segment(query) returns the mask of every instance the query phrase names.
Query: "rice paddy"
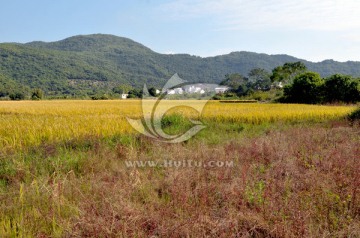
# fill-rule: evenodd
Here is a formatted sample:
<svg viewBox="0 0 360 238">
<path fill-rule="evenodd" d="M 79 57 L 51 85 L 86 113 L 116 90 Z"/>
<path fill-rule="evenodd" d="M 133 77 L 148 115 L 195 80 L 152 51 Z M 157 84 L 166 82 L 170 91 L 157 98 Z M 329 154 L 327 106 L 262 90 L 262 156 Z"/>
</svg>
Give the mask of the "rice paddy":
<svg viewBox="0 0 360 238">
<path fill-rule="evenodd" d="M 127 121 L 126 117 L 137 118 L 142 118 L 141 100 L 86 101 L 57 101 L 36 101 L 0 102 L 0 149 L 15 148 L 38 145 L 44 142 L 57 142 L 85 136 L 98 136 L 103 137 L 121 134 L 131 134 L 136 133 Z M 314 122 L 328 120 L 340 119 L 355 109 L 355 107 L 347 106 L 325 106 L 290 104 L 256 104 L 252 103 L 234 104 L 225 104 L 214 101 L 209 101 L 206 105 L 201 115 L 188 107 L 175 108 L 170 111 L 180 113 L 187 117 L 199 119 L 205 122 L 220 123 L 243 123 L 254 124 L 284 122 L 292 123 L 302 121 L 310 121 Z M 186 101 L 186 105 L 195 106 L 201 103 L 201 101 L 193 100 L 195 101 Z M 174 101 L 166 101 L 165 106 L 171 105 Z"/>
</svg>

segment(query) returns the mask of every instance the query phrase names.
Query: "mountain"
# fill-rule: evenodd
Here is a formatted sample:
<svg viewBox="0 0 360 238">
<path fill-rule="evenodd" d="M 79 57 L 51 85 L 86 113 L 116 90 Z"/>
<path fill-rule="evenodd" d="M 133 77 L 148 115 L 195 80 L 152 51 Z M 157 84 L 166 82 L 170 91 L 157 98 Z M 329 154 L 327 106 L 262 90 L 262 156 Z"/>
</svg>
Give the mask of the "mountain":
<svg viewBox="0 0 360 238">
<path fill-rule="evenodd" d="M 315 63 L 299 59 L 286 55 L 269 55 L 242 51 L 219 56 L 203 58 L 186 54 L 176 54 L 170 55 L 157 53 L 146 47 L 130 39 L 116 36 L 100 34 L 84 35 L 71 37 L 60 41 L 47 43 L 38 41 L 24 44 L 12 43 L 0 43 L 0 87 L 5 82 L 9 85 L 34 88 L 41 88 L 49 94 L 90 94 L 100 90 L 106 91 L 120 84 L 126 84 L 140 88 L 145 82 L 149 86 L 161 87 L 174 73 L 178 73 L 182 78 L 190 82 L 197 82 L 218 83 L 223 79 L 225 74 L 238 73 L 245 75 L 252 69 L 259 67 L 270 71 L 275 67 L 288 62 L 302 61 L 311 70 L 318 72 L 324 77 L 337 73 L 347 74 L 358 77 L 360 76 L 360 62 L 348 62 L 342 63 L 331 60 Z"/>
</svg>

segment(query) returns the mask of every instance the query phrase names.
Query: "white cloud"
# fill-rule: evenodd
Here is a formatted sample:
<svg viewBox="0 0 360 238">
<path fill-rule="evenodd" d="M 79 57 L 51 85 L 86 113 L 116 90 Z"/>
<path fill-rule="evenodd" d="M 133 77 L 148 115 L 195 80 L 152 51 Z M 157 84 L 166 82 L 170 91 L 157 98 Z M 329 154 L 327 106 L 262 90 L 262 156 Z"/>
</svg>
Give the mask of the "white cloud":
<svg viewBox="0 0 360 238">
<path fill-rule="evenodd" d="M 292 0 L 191 0 L 176 0 L 162 5 L 162 10 L 171 16 L 177 19 L 181 19 L 215 17 L 217 24 L 217 28 L 223 30 L 250 29 L 282 29 L 305 30 L 324 30 L 328 31 L 341 30 L 348 30 L 360 28 L 360 0 L 304 0 L 300 1 Z"/>
</svg>

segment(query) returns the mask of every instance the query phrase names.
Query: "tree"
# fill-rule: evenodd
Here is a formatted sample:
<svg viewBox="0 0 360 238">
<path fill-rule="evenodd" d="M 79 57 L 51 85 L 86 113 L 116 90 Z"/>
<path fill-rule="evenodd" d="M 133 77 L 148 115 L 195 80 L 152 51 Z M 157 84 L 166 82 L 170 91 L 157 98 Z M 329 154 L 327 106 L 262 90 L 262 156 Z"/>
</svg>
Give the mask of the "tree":
<svg viewBox="0 0 360 238">
<path fill-rule="evenodd" d="M 43 99 L 44 95 L 44 92 L 40 89 L 39 88 L 35 89 L 32 93 L 31 98 L 33 100 L 39 100 Z"/>
<path fill-rule="evenodd" d="M 127 93 L 131 90 L 133 89 L 132 86 L 124 84 L 121 84 L 117 86 L 112 89 L 113 92 L 119 94 Z"/>
<path fill-rule="evenodd" d="M 157 88 L 152 87 L 148 90 L 149 92 L 149 93 L 152 97 L 156 97 L 157 96 L 156 89 Z"/>
<path fill-rule="evenodd" d="M 279 81 L 277 82 L 282 82 L 286 84 L 292 83 L 293 79 L 298 75 L 305 72 L 307 69 L 304 63 L 299 61 L 300 62 L 286 63 L 282 66 L 279 66 L 273 69 L 272 74 L 270 78 L 272 82 Z"/>
<path fill-rule="evenodd" d="M 255 90 L 269 90 L 271 85 L 270 74 L 265 69 L 259 68 L 255 68 L 251 70 L 248 75 L 249 77 L 249 87 L 250 87 Z"/>
<path fill-rule="evenodd" d="M 128 98 L 142 98 L 142 90 L 133 89 L 129 91 L 128 94 Z"/>
<path fill-rule="evenodd" d="M 9 96 L 11 100 L 24 100 L 25 98 L 25 94 L 21 92 L 17 92 L 15 93 L 11 93 Z"/>
<path fill-rule="evenodd" d="M 346 103 L 352 102 L 356 102 L 360 100 L 359 82 L 357 80 L 353 80 L 350 76 L 340 75 L 341 74 L 336 74 L 331 76 L 325 80 L 324 89 L 324 98 L 326 102 L 348 102 Z"/>
<path fill-rule="evenodd" d="M 236 73 L 234 74 L 229 74 L 225 75 L 225 79 L 219 84 L 222 85 L 227 86 L 231 88 L 230 92 L 236 93 L 239 96 L 243 96 L 247 94 L 248 89 L 247 85 L 248 83 L 248 79 L 242 76 L 241 74 Z"/>
<path fill-rule="evenodd" d="M 321 88 L 323 84 L 323 80 L 318 73 L 312 72 L 306 72 L 299 75 L 294 78 L 294 82 L 290 85 L 286 86 L 284 90 L 284 99 L 286 102 L 301 103 L 308 103 L 312 104 L 321 102 L 322 96 Z"/>
</svg>

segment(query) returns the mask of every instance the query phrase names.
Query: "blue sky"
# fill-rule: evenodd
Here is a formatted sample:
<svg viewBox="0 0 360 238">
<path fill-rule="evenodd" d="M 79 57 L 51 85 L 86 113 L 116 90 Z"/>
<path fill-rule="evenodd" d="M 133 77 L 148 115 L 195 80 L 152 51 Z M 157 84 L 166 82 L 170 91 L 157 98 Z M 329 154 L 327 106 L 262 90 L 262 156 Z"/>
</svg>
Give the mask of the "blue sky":
<svg viewBox="0 0 360 238">
<path fill-rule="evenodd" d="M 186 53 L 205 57 L 229 53 L 233 51 L 250 51 L 271 54 L 287 54 L 313 61 L 319 61 L 327 59 L 342 61 L 352 60 L 360 61 L 360 0 L 304 0 L 300 1 L 288 0 L 137 0 L 130 1 L 120 0 L 63 0 L 59 1 L 43 0 L 1 0 L 0 9 L 0 42 L 27 42 L 36 40 L 49 41 L 57 41 L 73 35 L 99 33 L 111 34 L 130 38 L 160 53 Z"/>
</svg>

